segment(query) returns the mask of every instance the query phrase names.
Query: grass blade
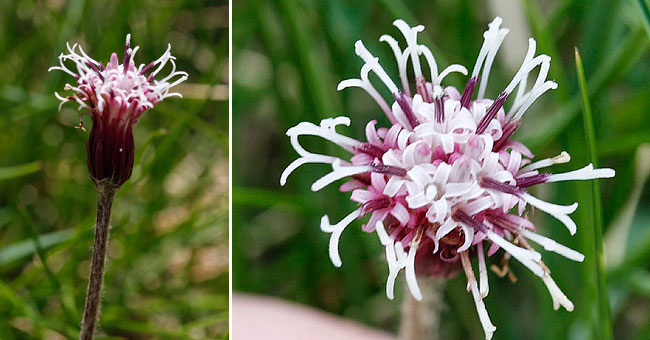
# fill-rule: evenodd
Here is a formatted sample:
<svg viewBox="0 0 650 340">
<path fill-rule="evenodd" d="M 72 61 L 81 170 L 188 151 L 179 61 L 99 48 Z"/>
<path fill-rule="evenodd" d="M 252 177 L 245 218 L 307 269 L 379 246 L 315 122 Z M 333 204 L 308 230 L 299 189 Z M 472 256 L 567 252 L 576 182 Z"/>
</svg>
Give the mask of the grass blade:
<svg viewBox="0 0 650 340">
<path fill-rule="evenodd" d="M 530 0 L 523 0 L 522 3 L 529 25 L 538 44 L 539 51 L 548 54 L 551 58 L 552 62 L 551 67 L 549 72 L 551 79 L 555 79 L 558 84 L 568 84 L 559 51 L 552 35 L 551 27 L 546 24 L 543 14 L 538 3 Z M 559 86 L 554 92 L 556 96 L 561 102 L 565 102 L 569 100 L 568 86 Z"/>
<path fill-rule="evenodd" d="M 649 37 L 650 37 L 650 10 L 646 1 L 647 0 L 637 0 L 637 2 L 641 10 L 643 17 L 643 25 Z"/>
<path fill-rule="evenodd" d="M 42 166 L 40 162 L 36 161 L 37 162 L 33 162 L 20 165 L 0 168 L 0 180 L 6 180 L 29 175 L 34 173 L 40 171 Z"/>
<path fill-rule="evenodd" d="M 337 101 L 332 95 L 329 84 L 336 84 L 329 79 L 330 71 L 320 52 L 314 45 L 315 37 L 310 37 L 309 26 L 306 20 L 307 17 L 300 8 L 301 4 L 293 1 L 285 0 L 280 2 L 280 7 L 282 14 L 286 21 L 288 31 L 291 39 L 294 44 L 298 58 L 298 64 L 301 68 L 305 78 L 306 86 L 311 96 L 319 117 L 322 118 L 328 117 L 333 112 L 340 112 L 340 106 Z"/>
<path fill-rule="evenodd" d="M 74 300 L 71 294 L 67 294 L 59 280 L 52 269 L 50 267 L 47 260 L 46 252 L 40 242 L 38 233 L 34 224 L 26 208 L 22 204 L 18 204 L 18 210 L 24 221 L 24 223 L 33 242 L 33 246 L 38 256 L 46 274 L 52 285 L 57 292 L 61 300 L 61 306 L 69 324 L 74 324 L 77 319 L 75 306 L 74 303 L 67 303 Z"/>
<path fill-rule="evenodd" d="M 604 256 L 602 240 L 602 234 L 603 230 L 602 221 L 602 206 L 599 183 L 598 180 L 592 180 L 593 206 L 593 231 L 594 253 L 594 266 L 593 270 L 595 274 L 597 293 L 598 326 L 597 333 L 599 339 L 607 340 L 612 339 L 612 329 L 610 315 L 609 300 L 607 290 L 604 266 Z M 575 59 L 579 85 L 582 102 L 584 129 L 587 144 L 591 160 L 595 167 L 598 167 L 597 148 L 592 114 L 584 71 L 579 53 L 576 47 L 575 52 Z"/>
<path fill-rule="evenodd" d="M 629 72 L 632 67 L 637 63 L 644 54 L 650 45 L 649 41 L 645 36 L 643 29 L 639 28 L 629 33 L 607 59 L 590 78 L 588 90 L 588 94 L 593 98 Z M 548 140 L 553 140 L 568 126 L 578 113 L 580 106 L 580 98 L 575 96 L 556 112 L 551 114 L 547 118 L 540 122 L 537 128 L 519 136 L 528 147 L 532 149 L 540 148 L 546 144 Z"/>
<path fill-rule="evenodd" d="M 12 262 L 34 254 L 37 250 L 32 239 L 21 241 L 3 247 L 0 251 L 0 266 L 8 264 Z M 70 229 L 66 229 L 38 236 L 38 243 L 42 249 L 47 249 L 72 239 L 75 230 Z"/>
</svg>

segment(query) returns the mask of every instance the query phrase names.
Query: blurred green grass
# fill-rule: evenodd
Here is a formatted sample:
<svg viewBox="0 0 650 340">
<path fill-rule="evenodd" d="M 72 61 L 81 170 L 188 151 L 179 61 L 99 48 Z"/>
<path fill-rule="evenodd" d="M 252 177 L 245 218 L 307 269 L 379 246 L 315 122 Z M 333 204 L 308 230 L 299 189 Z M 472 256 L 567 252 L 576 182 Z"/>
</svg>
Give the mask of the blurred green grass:
<svg viewBox="0 0 650 340">
<path fill-rule="evenodd" d="M 327 256 L 328 236 L 318 229 L 320 217 L 327 213 L 335 221 L 355 207 L 334 185 L 314 194 L 308 186 L 327 170 L 325 166 L 311 165 L 293 173 L 286 188 L 279 187 L 279 174 L 296 156 L 283 132 L 301 121 L 317 122 L 324 117 L 351 116 L 352 126 L 341 131 L 349 136 L 362 136 L 366 121 L 377 119 L 380 125 L 389 123 L 369 96 L 355 88 L 336 93 L 337 82 L 357 76 L 362 63 L 354 53 L 354 42 L 359 38 L 392 71 L 392 50 L 378 41 L 380 34 L 398 34 L 391 22 L 398 17 L 427 27 L 419 40 L 430 46 L 440 66 L 454 63 L 473 66 L 488 22 L 496 15 L 503 16 L 511 32 L 505 40 L 523 45 L 516 49 L 502 48 L 490 78 L 488 93 L 496 94 L 511 78 L 524 55 L 528 35 L 537 39 L 539 52 L 552 55 L 551 74 L 561 88 L 544 96 L 530 109 L 516 138 L 526 143 L 539 158 L 554 156 L 566 149 L 572 156 L 572 163 L 555 167 L 552 171 L 561 172 L 587 165 L 592 160 L 580 115 L 582 103 L 574 60 L 574 47 L 580 48 L 593 115 L 593 130 L 600 166 L 616 168 L 616 179 L 600 181 L 606 264 L 606 290 L 611 306 L 611 321 L 615 339 L 647 339 L 650 334 L 650 219 L 650 192 L 647 180 L 650 170 L 650 41 L 646 0 L 545 1 L 521 0 L 494 8 L 497 2 L 469 1 L 279 1 L 251 0 L 235 2 L 233 10 L 233 262 L 233 289 L 270 295 L 297 301 L 395 332 L 399 323 L 399 303 L 386 300 L 383 287 L 387 271 L 380 243 L 351 224 L 339 241 L 343 267 L 334 269 Z M 514 284 L 490 274 L 491 291 L 485 303 L 498 329 L 498 339 L 595 339 L 599 327 L 598 316 L 592 184 L 584 182 L 546 185 L 535 194 L 563 205 L 577 200 L 581 206 L 573 216 L 578 225 L 578 234 L 572 238 L 558 222 L 543 214 L 533 214 L 537 227 L 545 234 L 588 255 L 584 263 L 573 263 L 550 253 L 543 256 L 557 282 L 575 304 L 575 312 L 554 311 L 544 285 L 519 264 L 514 264 L 519 281 Z M 474 307 L 461 276 L 451 281 L 446 291 L 447 307 L 443 314 L 443 339 L 479 339 L 483 336 Z M 318 140 L 304 140 L 309 150 L 332 153 L 340 152 Z M 453 75 L 446 84 L 460 86 L 465 78 Z M 512 65 L 503 60 L 503 53 L 513 60 Z M 500 11 L 506 9 L 522 20 Z"/>
<path fill-rule="evenodd" d="M 145 114 L 135 129 L 136 161 L 133 176 L 119 192 L 114 206 L 108 263 L 98 339 L 211 339 L 228 337 L 228 99 L 228 1 L 188 1 L 182 0 L 101 2 L 77 0 L 0 1 L 0 200 L 0 339 L 77 339 L 86 287 L 97 195 L 87 172 L 85 143 L 88 133 L 74 128 L 80 120 L 76 105 L 68 104 L 58 113 L 54 91 L 63 92 L 63 85 L 75 80 L 61 72 L 47 72 L 47 68 L 58 63 L 57 56 L 64 51 L 66 42 L 81 44 L 90 56 L 105 63 L 113 50 L 121 54 L 126 34 L 132 33 L 132 44 L 141 46 L 135 63 L 147 63 L 159 57 L 170 43 L 179 69 L 189 72 L 189 80 L 178 89 L 185 98 L 167 100 Z M 87 117 L 84 124 L 89 130 L 92 123 Z"/>
</svg>

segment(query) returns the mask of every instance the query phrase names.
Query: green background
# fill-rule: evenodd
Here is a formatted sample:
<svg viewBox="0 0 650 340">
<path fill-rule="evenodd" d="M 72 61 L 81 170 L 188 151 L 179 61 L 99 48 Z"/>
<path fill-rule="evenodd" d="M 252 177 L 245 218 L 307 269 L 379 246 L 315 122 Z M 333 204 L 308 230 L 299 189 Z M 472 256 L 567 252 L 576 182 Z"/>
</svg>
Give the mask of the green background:
<svg viewBox="0 0 650 340">
<path fill-rule="evenodd" d="M 362 139 L 366 122 L 376 118 L 383 127 L 389 122 L 367 93 L 354 88 L 336 92 L 338 81 L 358 76 L 362 62 L 354 53 L 354 42 L 359 39 L 382 60 L 382 65 L 397 80 L 391 48 L 377 40 L 382 34 L 401 35 L 390 23 L 397 18 L 427 27 L 418 40 L 430 46 L 441 69 L 453 62 L 473 67 L 488 23 L 499 13 L 482 1 L 370 1 L 251 0 L 235 2 L 233 10 L 233 268 L 233 287 L 238 291 L 276 296 L 306 304 L 390 331 L 398 330 L 400 297 L 391 302 L 383 295 L 387 269 L 377 237 L 361 232 L 359 222 L 353 222 L 340 239 L 342 268 L 334 268 L 327 255 L 328 235 L 318 228 L 322 214 L 337 222 L 356 207 L 334 184 L 314 194 L 308 187 L 328 170 L 326 165 L 305 165 L 292 174 L 285 188 L 279 186 L 280 173 L 296 156 L 284 132 L 302 120 L 317 123 L 324 118 L 344 115 L 352 118 L 352 127 L 339 129 L 343 134 Z M 545 1 L 515 1 L 508 9 L 522 15 L 521 25 L 506 21 L 504 26 L 512 30 L 506 41 L 522 33 L 536 38 L 539 52 L 552 56 L 550 79 L 557 80 L 560 88 L 545 95 L 530 108 L 515 138 L 529 146 L 538 159 L 555 156 L 565 149 L 572 155 L 571 163 L 553 167 L 553 173 L 582 167 L 590 162 L 589 148 L 594 146 L 601 166 L 616 168 L 617 176 L 611 180 L 601 180 L 603 229 L 608 266 L 600 272 L 596 262 L 596 216 L 592 182 L 567 182 L 540 186 L 533 194 L 559 204 L 580 203 L 577 213 L 572 214 L 579 232 L 572 238 L 560 223 L 544 213 L 532 214 L 539 232 L 586 254 L 585 263 L 575 263 L 552 253 L 542 252 L 555 280 L 575 305 L 575 312 L 555 311 L 543 282 L 515 261 L 510 261 L 519 280 L 515 285 L 490 273 L 490 293 L 485 302 L 500 339 L 604 339 L 608 321 L 597 311 L 607 311 L 598 301 L 598 280 L 606 281 L 614 335 L 618 339 L 650 339 L 650 274 L 648 267 L 650 252 L 650 191 L 646 181 L 650 172 L 650 61 L 648 31 L 650 18 L 645 0 Z M 444 339 L 481 339 L 483 335 L 471 296 L 465 290 L 465 278 L 461 275 L 447 283 L 441 333 Z M 520 50 L 498 52 L 517 56 L 511 66 L 498 56 L 490 78 L 487 94 L 493 97 L 510 81 L 526 52 L 526 40 Z M 595 142 L 587 145 L 573 47 L 578 47 L 583 59 L 594 123 L 587 131 L 595 133 Z M 304 138 L 307 150 L 342 156 L 346 154 L 319 139 Z M 463 87 L 466 78 L 453 74 L 445 84 Z M 397 291 L 401 292 L 404 279 L 399 275 Z M 494 256 L 489 263 L 497 263 L 501 256 Z"/>
<path fill-rule="evenodd" d="M 161 55 L 170 43 L 179 69 L 189 73 L 187 84 L 220 85 L 222 90 L 218 95 L 195 87 L 184 87 L 185 99 L 170 98 L 144 114 L 134 131 L 136 150 L 134 175 L 119 191 L 114 205 L 111 236 L 98 339 L 214 339 L 226 336 L 228 329 L 228 235 L 227 213 L 228 153 L 228 106 L 226 85 L 228 80 L 228 1 L 138 1 L 23 0 L 0 2 L 0 339 L 77 339 L 86 288 L 95 214 L 96 192 L 87 170 L 85 144 L 92 121 L 85 116 L 86 133 L 73 127 L 80 122 L 75 104 L 67 103 L 59 113 L 54 92 L 64 93 L 64 83 L 74 83 L 74 79 L 63 72 L 46 72 L 49 67 L 58 64 L 57 56 L 65 50 L 65 42 L 80 43 L 91 57 L 106 63 L 114 50 L 122 58 L 126 33 L 132 33 L 131 44 L 141 46 L 134 62 L 147 64 Z M 42 249 L 43 259 L 36 254 L 36 240 Z"/>
</svg>

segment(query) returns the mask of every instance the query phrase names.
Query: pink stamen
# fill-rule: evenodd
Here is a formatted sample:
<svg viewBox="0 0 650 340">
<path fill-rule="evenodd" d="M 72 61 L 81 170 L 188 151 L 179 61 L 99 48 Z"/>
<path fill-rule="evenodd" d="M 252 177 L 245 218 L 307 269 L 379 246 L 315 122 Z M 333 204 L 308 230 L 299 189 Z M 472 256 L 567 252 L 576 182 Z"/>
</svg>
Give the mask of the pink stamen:
<svg viewBox="0 0 650 340">
<path fill-rule="evenodd" d="M 410 104 L 408 101 L 407 97 L 403 93 L 399 92 L 399 93 L 394 95 L 394 97 L 396 101 L 404 113 L 408 120 L 412 128 L 414 128 L 419 124 L 413 112 Z"/>
<path fill-rule="evenodd" d="M 489 108 L 486 114 L 479 123 L 476 130 L 476 134 L 482 134 L 488 126 L 491 120 L 495 117 L 497 113 L 503 106 L 505 102 L 509 95 L 509 93 L 501 92 L 496 99 Z"/>
<path fill-rule="evenodd" d="M 521 177 L 516 179 L 517 186 L 521 188 L 529 187 L 538 184 L 544 183 L 549 179 L 550 175 L 549 173 L 543 173 L 535 175 L 526 177 Z"/>
<path fill-rule="evenodd" d="M 469 105 L 478 81 L 478 77 L 471 77 L 467 83 L 461 96 L 460 102 L 461 102 L 462 107 L 469 109 Z"/>
</svg>

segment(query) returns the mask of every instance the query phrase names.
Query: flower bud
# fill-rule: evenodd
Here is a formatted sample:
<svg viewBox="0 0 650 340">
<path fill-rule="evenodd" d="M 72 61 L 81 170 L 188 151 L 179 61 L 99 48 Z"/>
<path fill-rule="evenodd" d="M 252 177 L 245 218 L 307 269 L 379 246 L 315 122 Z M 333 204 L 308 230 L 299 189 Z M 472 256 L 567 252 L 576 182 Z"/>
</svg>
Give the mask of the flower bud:
<svg viewBox="0 0 650 340">
<path fill-rule="evenodd" d="M 61 70 L 76 78 L 77 86 L 66 85 L 65 90 L 75 91 L 72 95 L 62 96 L 55 92 L 56 97 L 61 101 L 59 109 L 64 102 L 75 101 L 81 110 L 85 109 L 82 115 L 86 114 L 92 116 L 93 126 L 86 144 L 89 172 L 96 184 L 107 181 L 118 187 L 125 183 L 132 175 L 134 152 L 133 127 L 143 113 L 166 98 L 174 96 L 181 97 L 180 93 L 169 92 L 171 88 L 187 79 L 187 72 L 176 71 L 175 58 L 170 53 L 170 45 L 161 57 L 147 65 L 142 64 L 136 68 L 133 58 L 140 47 L 130 48 L 130 35 L 127 35 L 122 63 L 119 64 L 117 53 L 112 54 L 110 60 L 105 66 L 91 58 L 76 44 L 71 47 L 67 45 L 69 54 L 61 54 L 59 58 L 60 66 L 51 67 L 50 70 Z M 171 65 L 171 73 L 159 80 L 153 80 L 167 64 Z M 66 66 L 67 61 L 75 62 L 75 68 Z"/>
</svg>

